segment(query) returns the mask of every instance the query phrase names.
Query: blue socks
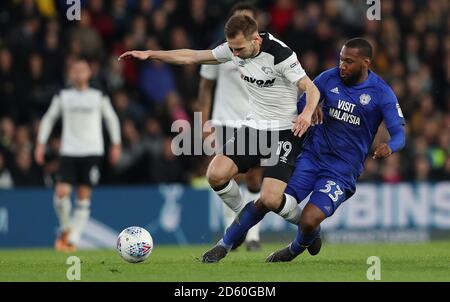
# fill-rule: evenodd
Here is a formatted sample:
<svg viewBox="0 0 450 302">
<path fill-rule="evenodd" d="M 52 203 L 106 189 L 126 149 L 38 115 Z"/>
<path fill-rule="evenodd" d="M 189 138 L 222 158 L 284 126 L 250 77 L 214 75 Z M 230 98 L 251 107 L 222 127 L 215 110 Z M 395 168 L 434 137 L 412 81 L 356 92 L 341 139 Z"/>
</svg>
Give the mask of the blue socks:
<svg viewBox="0 0 450 302">
<path fill-rule="evenodd" d="M 233 244 L 246 235 L 249 229 L 262 220 L 266 213 L 263 213 L 257 210 L 253 201 L 251 201 L 245 206 L 233 222 L 227 229 L 223 238 L 217 243 L 229 251 L 232 248 Z M 289 246 L 290 252 L 294 255 L 298 255 L 304 251 L 320 234 L 321 227 L 319 226 L 312 234 L 304 235 L 299 225 L 296 238 Z"/>
<path fill-rule="evenodd" d="M 258 211 L 255 207 L 254 201 L 250 201 L 241 211 L 233 222 L 227 229 L 223 238 L 219 242 L 218 244 L 224 247 L 228 250 L 230 250 L 234 243 L 241 239 L 246 234 L 248 230 L 262 220 L 266 213 L 262 213 Z"/>
<path fill-rule="evenodd" d="M 308 235 L 304 235 L 302 231 L 300 226 L 299 225 L 296 238 L 289 246 L 289 248 L 290 252 L 294 255 L 298 255 L 302 253 L 318 236 L 320 232 L 320 225 L 312 234 Z"/>
</svg>

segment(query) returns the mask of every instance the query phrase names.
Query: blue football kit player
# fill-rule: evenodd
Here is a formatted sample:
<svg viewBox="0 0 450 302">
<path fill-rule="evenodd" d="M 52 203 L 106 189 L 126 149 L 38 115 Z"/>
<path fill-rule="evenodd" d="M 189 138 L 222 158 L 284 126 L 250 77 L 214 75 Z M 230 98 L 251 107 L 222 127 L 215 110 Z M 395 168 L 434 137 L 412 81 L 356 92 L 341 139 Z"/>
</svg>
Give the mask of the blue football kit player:
<svg viewBox="0 0 450 302">
<path fill-rule="evenodd" d="M 355 193 L 356 182 L 363 169 L 365 159 L 368 154 L 379 126 L 384 121 L 391 137 L 388 143 L 383 143 L 376 147 L 373 156 L 375 158 L 385 158 L 402 148 L 405 143 L 404 119 L 396 97 L 391 89 L 382 79 L 369 69 L 372 47 L 366 39 L 354 38 L 345 43 L 340 54 L 340 66 L 323 72 L 314 81 L 321 95 L 323 122 L 310 130 L 309 139 L 297 160 L 295 170 L 288 183 L 285 193 L 286 200 L 295 200 L 298 204 L 311 193 L 310 198 L 301 215 L 296 238 L 285 248 L 273 253 L 267 258 L 265 262 L 284 262 L 292 260 L 306 249 L 316 244 L 314 255 L 320 250 L 320 223 L 335 212 L 338 207 Z M 216 246 L 215 253 L 217 261 L 224 257 L 232 244 L 244 235 L 249 228 L 260 221 L 265 215 L 254 202 L 249 202 Z M 300 112 L 305 101 L 303 96 L 299 99 L 298 108 Z"/>
<path fill-rule="evenodd" d="M 390 87 L 378 76 L 368 69 L 373 49 L 365 39 L 357 38 L 347 41 L 341 52 L 340 66 L 323 72 L 314 81 L 321 93 L 323 116 L 323 124 L 314 128 L 308 144 L 304 147 L 304 151 L 296 162 L 296 169 L 289 182 L 285 193 L 300 202 L 312 192 L 311 196 L 302 213 L 296 238 L 288 247 L 272 254 L 267 258 L 267 262 L 291 261 L 315 240 L 319 237 L 321 221 L 332 215 L 340 205 L 355 193 L 355 184 L 364 167 L 364 161 L 372 144 L 379 126 L 383 120 L 391 137 L 390 141 L 375 147 L 373 158 L 385 158 L 405 145 L 404 118 L 396 97 Z M 302 96 L 298 104 L 299 110 L 303 107 L 304 100 Z"/>
</svg>

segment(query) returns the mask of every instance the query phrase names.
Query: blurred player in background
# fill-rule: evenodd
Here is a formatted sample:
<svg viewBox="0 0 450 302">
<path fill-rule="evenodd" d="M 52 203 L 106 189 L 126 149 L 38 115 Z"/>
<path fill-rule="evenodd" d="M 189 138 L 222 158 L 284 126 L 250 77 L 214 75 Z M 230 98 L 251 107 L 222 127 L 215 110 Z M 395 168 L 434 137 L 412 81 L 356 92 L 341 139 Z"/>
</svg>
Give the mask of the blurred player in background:
<svg viewBox="0 0 450 302">
<path fill-rule="evenodd" d="M 110 161 L 113 165 L 120 159 L 121 149 L 121 141 L 119 121 L 111 105 L 109 98 L 100 91 L 89 87 L 89 82 L 91 75 L 91 70 L 87 61 L 83 59 L 76 59 L 70 67 L 69 72 L 72 88 L 62 90 L 54 97 L 48 110 L 42 118 L 38 135 L 35 153 L 35 160 L 40 165 L 44 164 L 45 146 L 54 125 L 58 118 L 62 117 L 62 142 L 60 152 L 61 157 L 54 197 L 54 207 L 59 221 L 60 231 L 55 242 L 55 250 L 60 251 L 75 251 L 84 228 L 89 218 L 92 188 L 100 180 L 99 167 L 104 151 L 104 144 L 102 130 L 102 116 L 105 120 L 107 129 L 111 138 Z M 75 209 L 72 216 L 70 196 L 73 184 L 78 186 L 76 196 Z"/>
<path fill-rule="evenodd" d="M 241 75 L 237 67 L 232 61 L 217 65 L 202 65 L 200 71 L 199 100 L 199 109 L 201 110 L 203 119 L 208 120 L 210 113 L 213 94 L 214 96 L 214 103 L 212 115 L 212 122 L 214 126 L 217 146 L 220 150 L 225 143 L 231 139 L 234 134 L 235 129 L 240 128 L 242 122 L 250 111 L 249 99 L 247 90 L 240 76 Z M 241 186 L 243 200 L 257 200 L 259 194 L 262 178 L 262 173 L 261 168 L 251 168 L 245 175 L 245 187 Z M 245 239 L 248 251 L 256 251 L 261 249 L 260 241 L 259 223 L 249 230 Z M 256 7 L 247 2 L 241 2 L 232 7 L 230 15 L 244 14 L 249 16 L 256 20 L 258 12 Z M 223 209 L 225 227 L 229 227 L 237 215 L 227 204 Z"/>
<path fill-rule="evenodd" d="M 135 58 L 143 60 L 156 59 L 175 64 L 191 64 L 195 63 L 216 64 L 233 61 L 240 73 L 249 93 L 250 111 L 242 125 L 235 133 L 233 138 L 224 147 L 221 154 L 217 154 L 209 165 L 207 173 L 209 184 L 225 203 L 237 213 L 251 205 L 265 211 L 273 211 L 288 221 L 298 224 L 300 209 L 295 201 L 286 198 L 284 191 L 295 166 L 295 161 L 300 152 L 319 100 L 319 91 L 303 69 L 294 52 L 282 42 L 275 38 L 269 33 L 258 32 L 258 25 L 254 19 L 245 15 L 234 15 L 227 22 L 225 26 L 226 41 L 212 50 L 197 50 L 183 49 L 167 51 L 128 51 L 121 55 L 119 59 Z M 233 178 L 239 173 L 245 173 L 251 168 L 259 166 L 268 157 L 277 160 L 272 164 L 265 166 L 260 197 L 255 201 L 250 201 L 247 206 L 240 194 L 239 187 Z M 216 262 L 225 256 L 229 249 L 245 236 L 246 232 L 237 240 L 230 242 L 223 241 L 203 254 L 202 259 L 204 263 Z M 297 115 L 296 105 L 299 92 L 306 92 L 306 104 L 303 111 Z M 263 154 L 262 148 L 256 141 L 264 136 L 269 144 L 269 155 Z M 240 148 L 245 148 L 243 155 L 235 152 Z M 242 220 L 238 216 L 232 224 L 238 224 Z M 248 152 L 254 146 L 256 150 L 254 154 Z"/>
</svg>

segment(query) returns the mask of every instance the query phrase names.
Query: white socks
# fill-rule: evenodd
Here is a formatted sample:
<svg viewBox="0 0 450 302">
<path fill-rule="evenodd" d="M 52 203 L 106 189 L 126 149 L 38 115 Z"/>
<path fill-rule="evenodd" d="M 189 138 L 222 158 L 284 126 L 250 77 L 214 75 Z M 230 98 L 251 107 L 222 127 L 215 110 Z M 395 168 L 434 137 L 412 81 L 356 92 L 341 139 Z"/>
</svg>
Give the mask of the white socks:
<svg viewBox="0 0 450 302">
<path fill-rule="evenodd" d="M 286 196 L 286 201 L 283 209 L 277 214 L 282 217 L 286 220 L 296 225 L 298 225 L 300 221 L 300 218 L 302 210 L 301 210 L 299 205 L 297 204 L 297 200 L 292 196 L 287 194 L 283 194 Z"/>
<path fill-rule="evenodd" d="M 90 213 L 90 202 L 89 198 L 84 200 L 76 200 L 76 206 L 70 227 L 70 231 L 68 241 L 73 244 L 77 245 L 79 241 L 83 231 L 89 219 Z"/>
<path fill-rule="evenodd" d="M 223 204 L 223 217 L 225 228 L 225 229 L 229 227 L 232 223 L 236 217 L 237 213 L 236 213 L 227 206 L 228 205 Z"/>
<path fill-rule="evenodd" d="M 228 207 L 233 210 L 234 213 L 238 213 L 243 209 L 245 205 L 243 201 L 239 190 L 239 186 L 238 185 L 234 179 L 231 179 L 226 187 L 219 191 L 216 191 L 217 194 Z"/>
<path fill-rule="evenodd" d="M 71 204 L 70 197 L 68 196 L 62 198 L 58 198 L 55 194 L 53 199 L 54 203 L 54 208 L 59 222 L 60 228 L 63 231 L 67 231 L 70 226 L 70 222 Z"/>
</svg>

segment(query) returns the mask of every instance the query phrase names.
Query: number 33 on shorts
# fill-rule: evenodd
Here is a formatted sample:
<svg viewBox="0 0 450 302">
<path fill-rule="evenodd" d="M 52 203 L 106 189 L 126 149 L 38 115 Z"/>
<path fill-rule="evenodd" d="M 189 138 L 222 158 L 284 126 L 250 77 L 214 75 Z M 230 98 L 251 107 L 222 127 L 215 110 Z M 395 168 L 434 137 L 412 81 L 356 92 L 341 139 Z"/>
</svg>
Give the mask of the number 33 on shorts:
<svg viewBox="0 0 450 302">
<path fill-rule="evenodd" d="M 327 181 L 324 188 L 319 190 L 321 192 L 328 194 L 332 201 L 336 203 L 341 195 L 343 195 L 344 192 L 342 191 L 340 187 L 336 182 L 329 180 L 327 180 Z"/>
</svg>

